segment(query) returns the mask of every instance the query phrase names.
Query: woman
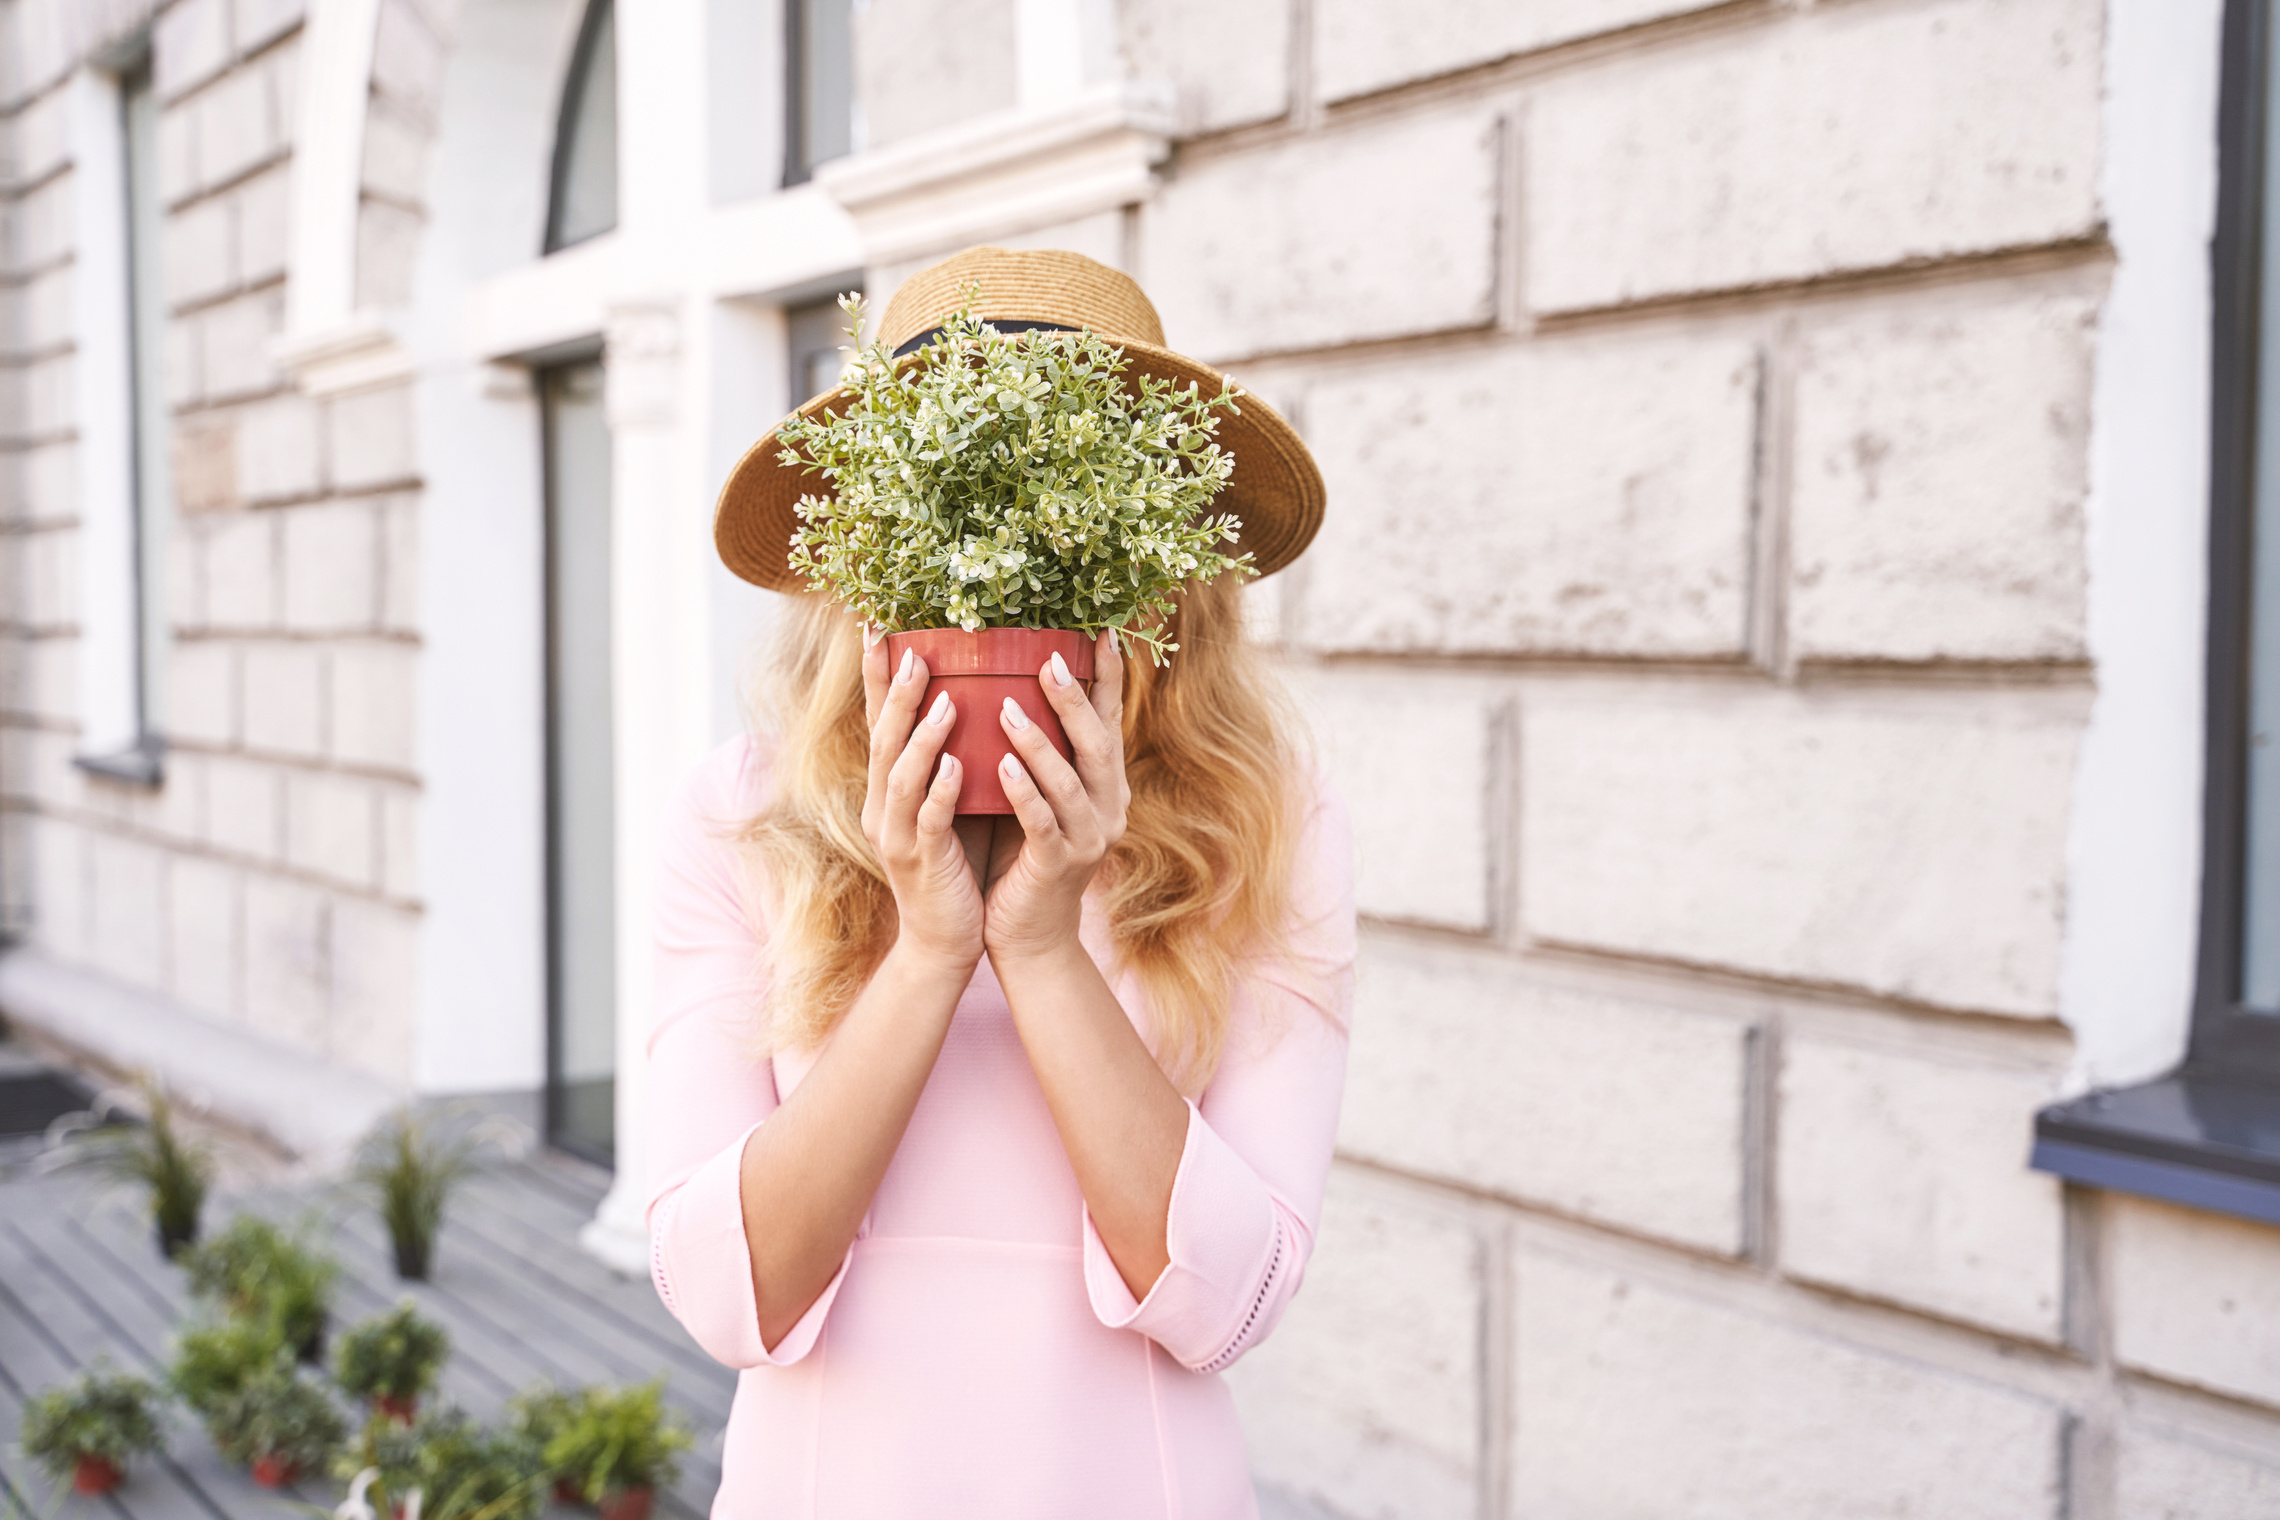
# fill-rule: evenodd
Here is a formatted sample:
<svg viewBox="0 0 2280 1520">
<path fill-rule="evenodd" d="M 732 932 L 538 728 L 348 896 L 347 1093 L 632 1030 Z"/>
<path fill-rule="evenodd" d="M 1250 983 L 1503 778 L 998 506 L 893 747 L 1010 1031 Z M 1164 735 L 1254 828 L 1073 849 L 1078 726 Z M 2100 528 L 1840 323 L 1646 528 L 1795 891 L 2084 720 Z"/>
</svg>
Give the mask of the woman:
<svg viewBox="0 0 2280 1520">
<path fill-rule="evenodd" d="M 710 1355 L 741 1370 L 715 1516 L 1189 1517 L 1255 1514 L 1242 1440 L 1220 1372 L 1267 1334 L 1295 1293 L 1313 1241 L 1343 1082 L 1354 942 L 1344 814 L 1297 753 L 1270 679 L 1247 641 L 1233 584 L 1188 587 L 1168 668 L 1124 660 L 1104 634 L 1090 693 L 1053 662 L 1038 678 L 1076 753 L 1063 761 L 1018 701 L 996 715 L 1014 749 L 1002 777 L 1016 817 L 955 819 L 948 697 L 920 707 L 929 674 L 813 596 L 796 603 L 775 662 L 775 740 L 731 742 L 701 766 L 668 831 L 659 892 L 659 1003 L 650 1049 L 652 1271 L 661 1297 Z M 912 277 L 881 320 L 886 341 L 925 340 L 976 278 L 994 323 L 1094 328 L 1141 362 L 1209 374 L 1163 349 L 1153 310 L 1130 280 L 1078 256 L 982 249 Z M 1239 461 L 1224 503 L 1266 569 L 1295 558 L 1320 519 L 1320 482 L 1287 426 L 1250 398 L 1222 438 Z M 764 438 L 724 490 L 717 538 L 733 570 L 786 590 L 790 476 Z"/>
</svg>

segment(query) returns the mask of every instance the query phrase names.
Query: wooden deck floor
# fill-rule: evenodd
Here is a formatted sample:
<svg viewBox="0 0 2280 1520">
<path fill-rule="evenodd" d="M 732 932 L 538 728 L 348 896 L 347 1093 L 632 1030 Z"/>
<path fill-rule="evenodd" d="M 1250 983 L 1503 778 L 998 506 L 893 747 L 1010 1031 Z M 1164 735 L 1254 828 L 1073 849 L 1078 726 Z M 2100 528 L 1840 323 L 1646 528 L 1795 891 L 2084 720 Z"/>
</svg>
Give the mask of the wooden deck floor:
<svg viewBox="0 0 2280 1520">
<path fill-rule="evenodd" d="M 735 1375 L 705 1356 L 661 1307 L 647 1279 L 619 1276 L 579 1250 L 574 1237 L 600 1200 L 601 1174 L 574 1162 L 544 1156 L 485 1167 L 454 1196 L 430 1284 L 403 1284 L 394 1275 L 381 1225 L 366 1199 L 339 1185 L 274 1186 L 215 1196 L 207 1205 L 206 1230 L 216 1230 L 242 1208 L 289 1220 L 314 1219 L 343 1267 L 333 1322 L 335 1331 L 409 1296 L 452 1333 L 453 1354 L 442 1381 L 442 1396 L 481 1417 L 492 1417 L 510 1394 L 536 1383 L 632 1382 L 665 1375 L 668 1402 L 685 1414 L 698 1437 L 674 1492 L 660 1495 L 660 1514 L 690 1520 L 709 1513 Z M 327 1481 L 271 1492 L 219 1459 L 192 1418 L 177 1409 L 170 1417 L 171 1447 L 165 1459 L 138 1462 L 123 1488 L 103 1499 L 55 1495 L 24 1459 L 16 1438 L 24 1400 L 103 1356 L 118 1368 L 153 1375 L 168 1355 L 169 1339 L 191 1312 L 181 1273 L 159 1255 L 137 1196 L 80 1173 L 0 1181 L 0 1514 L 15 1500 L 24 1516 L 107 1516 L 114 1520 L 234 1520 L 238 1517 L 308 1517 L 308 1506 L 337 1504 L 341 1490 Z"/>
</svg>

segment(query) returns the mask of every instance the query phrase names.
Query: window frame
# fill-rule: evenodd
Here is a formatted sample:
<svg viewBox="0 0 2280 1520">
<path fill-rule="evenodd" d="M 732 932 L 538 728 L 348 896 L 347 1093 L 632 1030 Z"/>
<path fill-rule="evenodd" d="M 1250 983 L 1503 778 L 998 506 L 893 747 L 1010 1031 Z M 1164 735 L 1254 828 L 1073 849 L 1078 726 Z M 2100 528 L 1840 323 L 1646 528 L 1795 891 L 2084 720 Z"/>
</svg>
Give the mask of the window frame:
<svg viewBox="0 0 2280 1520">
<path fill-rule="evenodd" d="M 610 225 L 567 239 L 562 224 L 568 205 L 573 150 L 577 141 L 576 118 L 585 97 L 587 83 L 606 22 L 614 23 L 615 0 L 587 0 L 559 96 L 548 180 L 548 193 L 541 256 L 555 254 L 616 230 L 619 210 L 614 198 Z"/>
<path fill-rule="evenodd" d="M 810 136 L 809 44 L 807 13 L 810 0 L 781 0 L 784 44 L 784 160 L 781 184 L 785 190 L 811 181 L 819 165 L 856 152 L 852 116 L 855 93 L 852 53 L 852 15 L 849 19 L 850 43 L 848 94 L 850 103 L 849 144 L 845 152 L 828 159 L 812 158 Z"/>
<path fill-rule="evenodd" d="M 2280 1017 L 2246 1008 L 2239 995 L 2244 944 L 2247 789 L 2253 599 L 2259 330 L 2265 297 L 2260 281 L 2266 208 L 2265 143 L 2272 108 L 2267 63 L 2273 20 L 2270 0 L 2228 0 L 2220 61 L 2216 227 L 2212 241 L 2212 376 L 2202 903 L 2199 943 L 2186 1069 L 2280 1080 Z"/>
</svg>

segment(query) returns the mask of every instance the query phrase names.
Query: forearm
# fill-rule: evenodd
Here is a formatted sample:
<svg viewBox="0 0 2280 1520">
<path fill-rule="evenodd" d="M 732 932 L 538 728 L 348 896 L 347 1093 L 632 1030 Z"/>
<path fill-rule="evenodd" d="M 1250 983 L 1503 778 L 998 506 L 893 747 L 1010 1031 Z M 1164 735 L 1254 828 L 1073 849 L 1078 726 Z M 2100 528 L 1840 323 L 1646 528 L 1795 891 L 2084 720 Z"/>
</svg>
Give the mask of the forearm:
<svg viewBox="0 0 2280 1520">
<path fill-rule="evenodd" d="M 837 1271 L 902 1137 L 973 970 L 924 957 L 897 945 L 846 1013 L 813 1068 L 773 1115 L 752 1132 L 741 1157 L 740 1192 L 762 1342 L 772 1349 L 817 1299 Z"/>
<path fill-rule="evenodd" d="M 1095 1226 L 1133 1297 L 1143 1298 L 1168 1264 L 1167 1223 L 1171 1195 L 1186 1140 L 1188 1109 L 1178 1091 L 1165 1076 L 1090 955 L 1073 937 L 1057 949 L 1019 958 L 993 954 L 993 963 Z"/>
</svg>

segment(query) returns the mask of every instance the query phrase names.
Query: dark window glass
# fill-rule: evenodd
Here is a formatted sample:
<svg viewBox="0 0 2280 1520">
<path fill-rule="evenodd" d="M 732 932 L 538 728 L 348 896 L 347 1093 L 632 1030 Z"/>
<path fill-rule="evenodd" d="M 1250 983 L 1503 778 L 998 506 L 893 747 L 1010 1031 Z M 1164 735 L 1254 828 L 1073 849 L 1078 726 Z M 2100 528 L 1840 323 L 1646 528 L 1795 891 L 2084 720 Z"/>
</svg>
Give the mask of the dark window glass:
<svg viewBox="0 0 2280 1520">
<path fill-rule="evenodd" d="M 557 131 L 545 252 L 552 252 L 613 229 L 617 223 L 618 138 L 613 6 L 610 0 L 594 0 L 583 23 L 563 96 Z"/>
<path fill-rule="evenodd" d="M 807 181 L 817 166 L 853 151 L 852 0 L 784 0 L 787 29 L 787 158 L 784 181 L 789 186 Z"/>
<path fill-rule="evenodd" d="M 544 442 L 546 533 L 549 983 L 548 1139 L 554 1144 L 606 1166 L 614 1156 L 615 985 L 613 701 L 611 671 L 612 577 L 612 445 L 603 405 L 603 366 L 597 361 L 546 370 L 539 376 Z"/>
<path fill-rule="evenodd" d="M 790 365 L 789 394 L 793 408 L 836 384 L 849 356 L 844 350 L 850 342 L 846 329 L 846 314 L 839 308 L 836 297 L 786 307 L 787 341 Z"/>
</svg>

